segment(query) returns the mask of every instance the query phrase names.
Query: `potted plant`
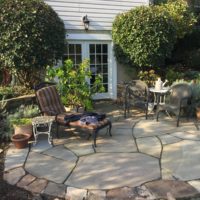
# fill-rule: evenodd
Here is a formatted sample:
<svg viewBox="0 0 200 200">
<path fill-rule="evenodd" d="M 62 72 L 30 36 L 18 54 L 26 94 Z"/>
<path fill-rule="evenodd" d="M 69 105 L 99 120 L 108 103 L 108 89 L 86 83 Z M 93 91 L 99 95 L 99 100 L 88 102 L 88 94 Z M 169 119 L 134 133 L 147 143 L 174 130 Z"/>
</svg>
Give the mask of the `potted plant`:
<svg viewBox="0 0 200 200">
<path fill-rule="evenodd" d="M 12 118 L 11 123 L 13 126 L 14 130 L 14 134 L 11 138 L 11 139 L 17 148 L 25 148 L 27 145 L 29 140 L 33 134 L 32 133 L 32 122 L 30 118 L 22 118 L 20 119 L 13 119 Z"/>
</svg>

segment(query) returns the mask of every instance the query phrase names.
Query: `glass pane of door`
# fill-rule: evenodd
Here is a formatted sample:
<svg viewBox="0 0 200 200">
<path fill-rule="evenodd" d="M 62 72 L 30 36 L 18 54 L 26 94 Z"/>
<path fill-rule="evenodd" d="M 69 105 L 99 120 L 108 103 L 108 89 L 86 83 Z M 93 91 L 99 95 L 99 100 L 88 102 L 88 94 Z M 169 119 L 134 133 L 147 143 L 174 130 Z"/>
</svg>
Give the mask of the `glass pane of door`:
<svg viewBox="0 0 200 200">
<path fill-rule="evenodd" d="M 79 65 L 82 61 L 82 45 L 80 44 L 67 44 L 66 49 L 66 51 L 63 57 L 63 61 L 67 59 L 71 59 L 73 62 L 75 67 Z"/>
<path fill-rule="evenodd" d="M 90 69 L 92 73 L 92 77 L 90 81 L 91 86 L 94 83 L 95 79 L 95 78 L 99 73 L 103 78 L 103 85 L 105 89 L 105 92 L 108 92 L 108 44 L 89 44 L 89 53 L 90 65 Z"/>
</svg>

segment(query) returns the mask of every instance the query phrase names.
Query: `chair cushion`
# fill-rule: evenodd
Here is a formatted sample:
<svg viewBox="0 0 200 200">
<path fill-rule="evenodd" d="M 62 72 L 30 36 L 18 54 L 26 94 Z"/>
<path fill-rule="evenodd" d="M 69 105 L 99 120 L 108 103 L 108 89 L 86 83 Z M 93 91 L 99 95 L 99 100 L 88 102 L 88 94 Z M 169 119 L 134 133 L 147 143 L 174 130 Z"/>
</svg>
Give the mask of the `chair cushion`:
<svg viewBox="0 0 200 200">
<path fill-rule="evenodd" d="M 41 109 L 42 112 L 46 115 L 54 115 L 65 112 L 65 109 L 62 103 L 58 93 L 55 85 L 47 87 L 45 87 L 40 89 L 36 92 L 37 98 L 39 102 Z"/>
</svg>

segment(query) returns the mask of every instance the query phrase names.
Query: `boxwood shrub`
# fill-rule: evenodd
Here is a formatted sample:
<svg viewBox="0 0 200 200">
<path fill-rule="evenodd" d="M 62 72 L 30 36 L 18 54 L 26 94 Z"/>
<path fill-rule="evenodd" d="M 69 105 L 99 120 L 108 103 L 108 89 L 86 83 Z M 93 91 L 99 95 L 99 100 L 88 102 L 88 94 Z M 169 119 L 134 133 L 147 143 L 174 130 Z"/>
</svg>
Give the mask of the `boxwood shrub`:
<svg viewBox="0 0 200 200">
<path fill-rule="evenodd" d="M 54 60 L 62 56 L 64 50 L 65 34 L 65 30 L 63 21 L 59 18 L 57 14 L 50 6 L 46 4 L 41 0 L 0 0 L 0 68 L 8 68 L 17 74 L 19 81 L 23 82 L 26 86 L 31 87 L 33 83 L 41 74 L 37 73 L 40 69 L 44 69 L 47 65 L 51 65 L 56 61 Z"/>
<path fill-rule="evenodd" d="M 115 19 L 112 30 L 112 36 L 115 44 L 119 46 L 125 55 L 128 55 L 134 64 L 141 67 L 144 66 L 162 66 L 164 63 L 166 58 L 170 57 L 176 38 L 176 30 L 173 22 L 171 18 L 167 12 L 162 11 L 161 7 L 157 6 L 146 7 L 142 6 L 142 7 L 135 8 L 125 13 L 118 15 Z"/>
</svg>

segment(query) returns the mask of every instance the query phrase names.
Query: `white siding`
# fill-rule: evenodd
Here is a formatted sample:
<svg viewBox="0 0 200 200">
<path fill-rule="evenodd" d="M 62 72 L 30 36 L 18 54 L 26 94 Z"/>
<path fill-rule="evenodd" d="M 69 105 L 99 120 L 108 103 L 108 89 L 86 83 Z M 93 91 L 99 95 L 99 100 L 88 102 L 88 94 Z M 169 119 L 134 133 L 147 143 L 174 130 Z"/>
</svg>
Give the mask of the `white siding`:
<svg viewBox="0 0 200 200">
<path fill-rule="evenodd" d="M 149 0 L 45 0 L 45 2 L 51 6 L 59 15 L 64 22 L 65 26 L 67 30 L 84 30 L 84 27 L 82 21 L 82 17 L 86 15 L 87 15 L 90 22 L 90 30 L 111 30 L 112 28 L 112 23 L 114 19 L 117 14 L 131 9 L 137 6 L 143 5 L 147 5 L 149 4 Z"/>
</svg>

